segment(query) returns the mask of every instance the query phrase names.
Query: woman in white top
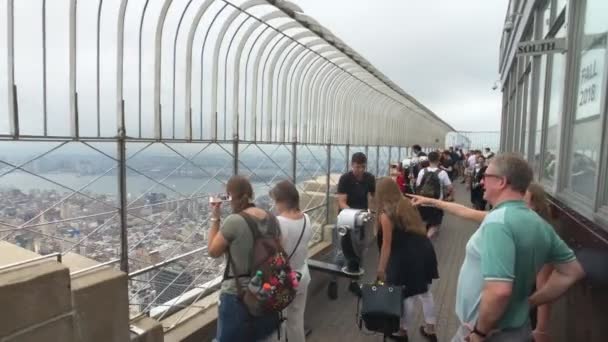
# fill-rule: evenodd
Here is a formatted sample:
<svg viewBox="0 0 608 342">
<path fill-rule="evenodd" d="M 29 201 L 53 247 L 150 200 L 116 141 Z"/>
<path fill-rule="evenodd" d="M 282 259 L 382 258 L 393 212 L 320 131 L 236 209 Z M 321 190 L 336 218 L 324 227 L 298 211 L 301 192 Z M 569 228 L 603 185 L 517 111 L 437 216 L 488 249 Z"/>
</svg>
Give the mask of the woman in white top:
<svg viewBox="0 0 608 342">
<path fill-rule="evenodd" d="M 292 303 L 284 310 L 283 315 L 286 319 L 285 332 L 284 336 L 291 342 L 305 342 L 304 321 L 304 315 L 307 293 L 307 289 L 311 279 L 306 261 L 308 254 L 308 245 L 312 235 L 312 229 L 310 219 L 307 214 L 303 213 L 299 207 L 299 194 L 294 184 L 288 181 L 280 181 L 270 192 L 270 197 L 275 201 L 275 208 L 278 213 L 277 219 L 280 225 L 282 242 L 285 252 L 291 255 L 290 264 L 294 271 L 298 272 L 301 276 L 296 296 Z"/>
</svg>

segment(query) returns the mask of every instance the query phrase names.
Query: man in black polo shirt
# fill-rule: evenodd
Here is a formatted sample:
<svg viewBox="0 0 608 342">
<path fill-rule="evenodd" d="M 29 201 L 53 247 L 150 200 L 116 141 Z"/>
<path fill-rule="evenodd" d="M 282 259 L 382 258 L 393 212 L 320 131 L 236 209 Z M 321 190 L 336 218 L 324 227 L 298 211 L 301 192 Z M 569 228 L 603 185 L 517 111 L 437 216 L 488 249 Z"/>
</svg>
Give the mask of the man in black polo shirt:
<svg viewBox="0 0 608 342">
<path fill-rule="evenodd" d="M 366 172 L 367 158 L 364 153 L 359 152 L 352 154 L 351 163 L 351 170 L 341 176 L 338 183 L 337 194 L 338 202 L 340 210 L 348 208 L 359 209 L 368 209 L 369 201 L 369 197 L 374 195 L 375 191 L 375 177 L 370 173 Z M 350 233 L 348 233 L 342 237 L 341 244 L 347 264 L 348 270 L 358 270 L 360 265 L 360 259 L 355 257 Z M 359 288 L 357 283 L 353 281 L 349 289 L 354 293 L 358 292 Z"/>
<path fill-rule="evenodd" d="M 339 205 L 340 209 L 352 208 L 355 209 L 368 209 L 368 205 L 369 195 L 373 196 L 375 191 L 375 176 L 366 171 L 367 159 L 364 153 L 358 152 L 351 157 L 351 170 L 340 177 L 337 190 Z"/>
</svg>

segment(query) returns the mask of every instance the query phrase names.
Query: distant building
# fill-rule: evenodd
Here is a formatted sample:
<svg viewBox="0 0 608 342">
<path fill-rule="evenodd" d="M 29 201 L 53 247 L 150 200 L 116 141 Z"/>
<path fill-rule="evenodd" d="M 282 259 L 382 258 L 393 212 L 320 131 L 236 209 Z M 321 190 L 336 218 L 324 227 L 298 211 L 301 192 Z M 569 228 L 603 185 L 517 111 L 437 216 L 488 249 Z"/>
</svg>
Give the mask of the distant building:
<svg viewBox="0 0 608 342">
<path fill-rule="evenodd" d="M 161 269 L 156 277 L 152 280 L 154 289 L 159 296 L 156 301 L 158 303 L 164 303 L 181 295 L 193 281 L 193 276 L 189 273 L 178 268 L 171 269 L 167 268 L 165 269 Z"/>
</svg>

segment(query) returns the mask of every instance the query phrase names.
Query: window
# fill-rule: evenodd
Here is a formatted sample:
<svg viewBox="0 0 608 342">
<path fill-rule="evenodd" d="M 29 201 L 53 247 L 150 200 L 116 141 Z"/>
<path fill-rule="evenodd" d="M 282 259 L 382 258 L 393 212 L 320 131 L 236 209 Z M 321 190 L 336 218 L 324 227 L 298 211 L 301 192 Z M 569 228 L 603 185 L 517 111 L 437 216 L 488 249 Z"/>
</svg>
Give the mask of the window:
<svg viewBox="0 0 608 342">
<path fill-rule="evenodd" d="M 516 75 L 515 71 L 512 71 L 511 76 L 512 80 L 509 85 L 510 91 L 509 97 L 508 112 L 506 138 L 506 151 L 514 151 L 514 133 L 515 135 L 514 127 L 514 123 L 515 119 L 517 102 L 516 100 L 515 75 Z"/>
<path fill-rule="evenodd" d="M 546 129 L 546 140 L 543 158 L 543 169 L 541 177 L 542 181 L 547 185 L 552 187 L 555 185 L 557 161 L 558 157 L 559 145 L 560 127 L 563 98 L 563 93 L 565 77 L 566 57 L 566 53 L 560 54 L 558 53 L 548 57 L 551 64 L 551 71 L 549 99 L 547 115 L 548 115 Z M 555 36 L 558 37 L 565 37 L 566 33 L 564 24 Z"/>
<path fill-rule="evenodd" d="M 532 110 L 532 89 L 530 76 L 532 72 L 528 72 L 525 77 L 526 77 L 525 85 L 526 85 L 525 103 L 526 103 L 524 122 L 524 127 L 523 131 L 524 135 L 523 140 L 523 145 L 522 152 L 526 159 L 530 161 L 528 150 L 530 135 L 530 129 Z"/>
<path fill-rule="evenodd" d="M 522 128 L 521 123 L 523 113 L 524 87 L 523 78 L 517 83 L 516 97 L 517 101 L 515 114 L 514 130 L 512 135 L 513 143 L 513 152 L 520 152 L 520 140 Z M 523 62 L 518 64 L 523 66 Z"/>
<path fill-rule="evenodd" d="M 558 16 L 561 12 L 567 5 L 568 4 L 568 0 L 556 0 L 556 16 Z"/>
<path fill-rule="evenodd" d="M 538 68 L 534 72 L 538 72 L 538 88 L 535 130 L 532 134 L 532 138 L 534 142 L 534 146 L 532 162 L 533 169 L 537 179 L 540 179 L 541 173 L 541 151 L 542 147 L 541 145 L 545 130 L 544 129 L 543 123 L 545 108 L 545 96 L 547 69 L 547 55 L 543 55 L 536 57 L 539 61 Z M 538 39 L 544 39 L 547 35 L 550 28 L 551 6 L 551 1 L 546 1 L 544 8 L 540 9 L 539 17 L 538 21 L 540 26 Z"/>
<path fill-rule="evenodd" d="M 542 32 L 541 37 L 544 38 L 546 37 L 548 33 L 551 26 L 551 1 L 547 1 L 546 5 L 545 6 L 543 10 L 542 8 L 542 18 L 541 23 L 542 21 Z"/>
<path fill-rule="evenodd" d="M 603 87 L 605 75 L 606 62 L 605 58 L 606 54 L 608 23 L 604 15 L 608 10 L 608 3 L 604 0 L 587 0 L 585 13 L 584 26 L 582 36 L 579 40 L 581 46 L 578 55 L 578 66 L 576 100 L 574 104 L 574 112 L 569 171 L 569 189 L 589 199 L 593 199 L 596 192 L 596 178 L 599 167 L 602 128 L 601 113 L 601 98 L 605 91 Z"/>
<path fill-rule="evenodd" d="M 534 139 L 535 143 L 534 152 L 533 169 L 538 178 L 540 178 L 541 170 L 541 139 L 545 132 L 543 125 L 545 94 L 547 67 L 547 55 L 541 56 L 539 71 L 539 85 L 536 124 L 536 129 L 534 133 Z"/>
</svg>

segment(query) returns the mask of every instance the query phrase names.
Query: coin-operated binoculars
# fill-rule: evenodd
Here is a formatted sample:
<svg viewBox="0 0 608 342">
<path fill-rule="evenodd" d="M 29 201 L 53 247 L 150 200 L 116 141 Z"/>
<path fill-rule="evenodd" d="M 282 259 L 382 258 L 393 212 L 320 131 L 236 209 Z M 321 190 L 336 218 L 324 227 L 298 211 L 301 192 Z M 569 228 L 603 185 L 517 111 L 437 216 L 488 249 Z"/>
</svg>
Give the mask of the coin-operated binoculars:
<svg viewBox="0 0 608 342">
<path fill-rule="evenodd" d="M 373 230 L 373 216 L 371 211 L 359 209 L 344 209 L 338 214 L 336 227 L 345 261 L 345 266 L 341 269 L 345 274 L 359 276 L 365 272 L 361 266 L 368 247 L 371 244 L 374 237 Z"/>
</svg>

